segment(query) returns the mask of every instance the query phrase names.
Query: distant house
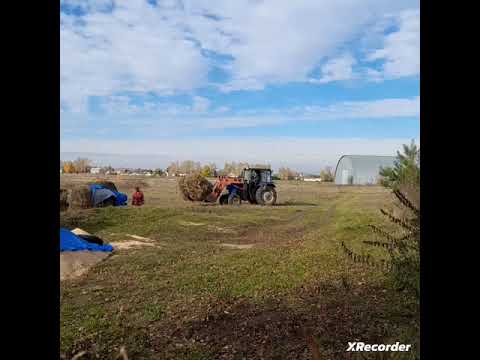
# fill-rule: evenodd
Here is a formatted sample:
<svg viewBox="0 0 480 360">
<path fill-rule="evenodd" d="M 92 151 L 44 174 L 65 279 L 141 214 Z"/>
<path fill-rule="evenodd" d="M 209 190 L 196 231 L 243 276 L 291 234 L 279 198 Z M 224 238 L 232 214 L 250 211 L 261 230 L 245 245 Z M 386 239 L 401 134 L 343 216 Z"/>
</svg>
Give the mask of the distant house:
<svg viewBox="0 0 480 360">
<path fill-rule="evenodd" d="M 99 167 L 93 167 L 90 169 L 90 173 L 93 174 L 100 174 L 101 170 L 101 168 Z"/>
<path fill-rule="evenodd" d="M 303 173 L 298 173 L 294 178 L 294 180 L 300 181 L 304 180 L 304 176 Z"/>
<path fill-rule="evenodd" d="M 130 173 L 130 170 L 126 168 L 118 168 L 117 170 L 117 174 L 126 174 Z"/>
<path fill-rule="evenodd" d="M 319 177 L 317 178 L 305 178 L 302 180 L 309 182 L 320 182 L 323 180 Z"/>
</svg>

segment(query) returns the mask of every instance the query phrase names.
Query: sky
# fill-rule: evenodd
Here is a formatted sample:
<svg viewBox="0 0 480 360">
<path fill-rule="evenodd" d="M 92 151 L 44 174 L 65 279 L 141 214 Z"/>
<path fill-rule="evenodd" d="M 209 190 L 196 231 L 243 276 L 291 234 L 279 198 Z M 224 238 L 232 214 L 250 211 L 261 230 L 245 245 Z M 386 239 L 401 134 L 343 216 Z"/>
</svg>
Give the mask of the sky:
<svg viewBox="0 0 480 360">
<path fill-rule="evenodd" d="M 98 165 L 164 168 L 172 161 L 189 159 L 202 162 L 214 162 L 221 168 L 225 161 L 242 161 L 271 164 L 273 168 L 288 166 L 298 171 L 318 172 L 325 166 L 334 166 L 342 154 L 392 155 L 413 138 L 419 144 L 420 128 L 419 68 L 420 62 L 419 1 L 401 0 L 231 0 L 60 0 L 60 91 L 61 159 L 67 160 L 86 155 Z"/>
</svg>

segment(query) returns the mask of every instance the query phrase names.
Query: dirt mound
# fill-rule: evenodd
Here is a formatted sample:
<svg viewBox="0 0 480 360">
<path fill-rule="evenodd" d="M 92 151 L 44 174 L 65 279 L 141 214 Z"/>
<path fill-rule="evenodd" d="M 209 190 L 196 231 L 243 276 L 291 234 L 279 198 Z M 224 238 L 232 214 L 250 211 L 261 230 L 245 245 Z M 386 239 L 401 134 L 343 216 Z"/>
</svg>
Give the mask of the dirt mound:
<svg viewBox="0 0 480 360">
<path fill-rule="evenodd" d="M 182 195 L 185 200 L 194 201 L 205 201 L 213 189 L 213 185 L 206 178 L 199 174 L 192 174 L 179 179 L 178 184 L 179 189 Z"/>
<path fill-rule="evenodd" d="M 92 207 L 91 195 L 91 191 L 89 185 L 77 185 L 72 188 L 70 197 L 69 206 L 70 209 L 84 209 Z"/>
<path fill-rule="evenodd" d="M 96 179 L 95 181 L 90 184 L 92 184 L 101 185 L 112 191 L 117 192 L 118 192 L 118 190 L 116 186 L 113 182 L 102 179 Z"/>
</svg>

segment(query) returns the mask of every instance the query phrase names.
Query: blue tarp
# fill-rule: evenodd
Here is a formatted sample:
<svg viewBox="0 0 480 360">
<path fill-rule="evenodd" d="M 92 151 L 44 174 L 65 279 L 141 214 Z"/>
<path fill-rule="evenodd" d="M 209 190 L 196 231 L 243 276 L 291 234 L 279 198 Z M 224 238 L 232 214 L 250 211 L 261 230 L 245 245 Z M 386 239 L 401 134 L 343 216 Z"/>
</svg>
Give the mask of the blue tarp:
<svg viewBox="0 0 480 360">
<path fill-rule="evenodd" d="M 93 206 L 96 207 L 100 203 L 107 199 L 107 198 L 111 196 L 115 197 L 115 206 L 123 206 L 127 205 L 128 197 L 126 194 L 114 191 L 113 191 L 102 185 L 95 184 L 90 185 Z"/>
<path fill-rule="evenodd" d="M 109 252 L 113 251 L 113 247 L 110 245 L 99 245 L 94 243 L 90 243 L 76 235 L 67 229 L 63 228 L 60 228 L 60 251 L 86 251 L 84 250 L 93 251 L 104 251 Z"/>
</svg>

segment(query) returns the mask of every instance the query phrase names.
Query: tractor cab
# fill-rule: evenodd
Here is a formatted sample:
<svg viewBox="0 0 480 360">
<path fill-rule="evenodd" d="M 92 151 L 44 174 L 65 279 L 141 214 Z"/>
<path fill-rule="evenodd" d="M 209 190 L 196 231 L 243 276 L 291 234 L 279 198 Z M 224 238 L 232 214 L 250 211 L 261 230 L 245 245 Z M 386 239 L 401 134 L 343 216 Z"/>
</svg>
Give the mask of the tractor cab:
<svg viewBox="0 0 480 360">
<path fill-rule="evenodd" d="M 243 178 L 245 183 L 256 184 L 273 184 L 272 181 L 271 169 L 263 168 L 245 168 L 242 172 L 240 177 Z"/>
<path fill-rule="evenodd" d="M 268 205 L 274 205 L 276 202 L 277 194 L 275 189 L 275 185 L 272 180 L 272 172 L 270 168 L 264 168 L 257 167 L 253 168 L 244 168 L 240 177 L 243 179 L 244 185 L 241 195 L 241 199 L 249 202 L 253 204 Z"/>
</svg>

